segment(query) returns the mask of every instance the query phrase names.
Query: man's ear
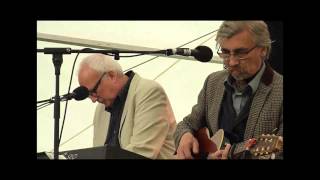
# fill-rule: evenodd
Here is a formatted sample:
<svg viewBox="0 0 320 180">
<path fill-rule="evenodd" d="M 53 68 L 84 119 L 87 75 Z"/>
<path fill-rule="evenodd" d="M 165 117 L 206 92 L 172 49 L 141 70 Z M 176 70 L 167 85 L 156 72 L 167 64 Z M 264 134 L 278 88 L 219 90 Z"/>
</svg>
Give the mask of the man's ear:
<svg viewBox="0 0 320 180">
<path fill-rule="evenodd" d="M 115 81 L 117 78 L 117 73 L 113 71 L 110 71 L 107 73 L 109 78 L 113 81 Z"/>
<path fill-rule="evenodd" d="M 262 55 L 265 57 L 266 57 L 267 52 L 265 51 L 267 50 L 263 51 Z"/>
<path fill-rule="evenodd" d="M 264 56 L 265 57 L 267 53 L 267 48 L 263 48 L 262 51 L 262 56 Z"/>
<path fill-rule="evenodd" d="M 263 48 L 265 49 L 262 49 L 261 54 L 261 56 L 264 60 L 266 58 L 267 54 L 267 48 Z"/>
</svg>

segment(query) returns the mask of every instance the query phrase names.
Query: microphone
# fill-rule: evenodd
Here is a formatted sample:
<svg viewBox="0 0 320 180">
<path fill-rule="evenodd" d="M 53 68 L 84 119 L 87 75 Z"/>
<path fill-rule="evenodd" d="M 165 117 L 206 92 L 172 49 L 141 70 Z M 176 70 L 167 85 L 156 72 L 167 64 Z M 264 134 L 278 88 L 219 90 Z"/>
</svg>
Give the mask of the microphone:
<svg viewBox="0 0 320 180">
<path fill-rule="evenodd" d="M 62 96 L 61 100 L 69 100 L 74 99 L 78 101 L 86 99 L 89 95 L 89 92 L 87 88 L 83 86 L 80 86 L 75 89 L 74 89 L 72 93 L 70 93 L 63 95 Z"/>
<path fill-rule="evenodd" d="M 199 61 L 203 62 L 207 62 L 211 60 L 213 56 L 213 52 L 212 51 L 209 47 L 205 46 L 199 46 L 194 49 L 185 48 L 167 49 L 165 52 L 165 53 L 167 56 L 174 55 L 191 56 L 192 56 Z"/>
</svg>

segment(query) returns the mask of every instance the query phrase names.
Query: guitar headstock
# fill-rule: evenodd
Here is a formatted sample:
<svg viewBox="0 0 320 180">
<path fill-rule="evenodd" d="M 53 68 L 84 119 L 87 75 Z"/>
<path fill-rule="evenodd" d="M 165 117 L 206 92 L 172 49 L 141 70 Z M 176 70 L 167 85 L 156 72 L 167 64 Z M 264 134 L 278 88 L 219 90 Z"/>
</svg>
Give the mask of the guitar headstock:
<svg viewBox="0 0 320 180">
<path fill-rule="evenodd" d="M 250 152 L 256 157 L 261 157 L 265 156 L 265 157 L 273 159 L 276 153 L 282 150 L 283 146 L 283 140 L 282 136 L 278 136 L 273 134 L 272 135 L 268 134 L 263 134 L 257 138 L 255 144 L 251 145 L 251 147 L 248 147 Z"/>
</svg>

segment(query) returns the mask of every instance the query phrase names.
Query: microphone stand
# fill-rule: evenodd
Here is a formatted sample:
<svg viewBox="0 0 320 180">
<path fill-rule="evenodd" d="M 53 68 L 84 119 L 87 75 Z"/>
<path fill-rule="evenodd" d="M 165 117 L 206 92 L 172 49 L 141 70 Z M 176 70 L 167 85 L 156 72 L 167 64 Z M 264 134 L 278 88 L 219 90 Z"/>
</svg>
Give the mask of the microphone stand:
<svg viewBox="0 0 320 180">
<path fill-rule="evenodd" d="M 52 97 L 52 98 L 44 100 L 38 101 L 37 100 L 37 104 L 39 103 L 43 103 L 39 105 L 37 105 L 37 108 L 40 108 L 36 110 L 38 110 L 55 102 L 55 97 Z M 61 98 L 60 96 L 60 102 L 62 101 L 66 101 L 71 99 L 72 98 L 63 97 Z"/>
<path fill-rule="evenodd" d="M 37 52 L 44 52 L 44 54 L 52 54 L 52 59 L 55 69 L 55 75 L 56 79 L 55 84 L 55 95 L 53 100 L 54 102 L 54 159 L 58 159 L 59 149 L 59 128 L 60 108 L 60 104 L 59 85 L 59 80 L 61 65 L 63 61 L 63 54 L 71 54 L 70 48 L 46 48 L 42 50 L 37 50 Z M 48 99 L 50 100 L 46 100 L 38 102 L 36 103 L 45 102 L 52 102 L 52 99 Z"/>
<path fill-rule="evenodd" d="M 53 103 L 54 102 L 54 98 L 52 98 L 45 100 L 37 101 L 37 103 Z"/>
<path fill-rule="evenodd" d="M 42 49 L 37 49 L 37 52 L 42 52 L 45 54 L 52 54 L 52 59 L 55 69 L 55 75 L 56 79 L 55 86 L 55 95 L 53 100 L 54 102 L 54 159 L 58 159 L 59 151 L 59 127 L 60 109 L 60 105 L 59 84 L 59 78 L 61 65 L 63 61 L 63 54 L 80 53 L 100 53 L 108 55 L 111 54 L 109 53 L 114 54 L 115 58 L 113 59 L 118 60 L 119 60 L 119 53 L 131 53 L 152 54 L 166 54 L 166 51 L 130 51 L 108 50 L 95 50 L 91 49 L 77 50 L 71 50 L 71 48 L 46 48 Z M 45 102 L 52 102 L 52 99 L 48 99 L 50 100 L 46 100 L 38 102 L 36 103 Z"/>
<path fill-rule="evenodd" d="M 40 101 L 37 101 L 37 104 L 39 103 L 43 103 L 39 105 L 37 105 L 37 109 L 38 110 L 47 106 L 53 103 L 54 103 L 54 98 L 49 99 Z"/>
</svg>

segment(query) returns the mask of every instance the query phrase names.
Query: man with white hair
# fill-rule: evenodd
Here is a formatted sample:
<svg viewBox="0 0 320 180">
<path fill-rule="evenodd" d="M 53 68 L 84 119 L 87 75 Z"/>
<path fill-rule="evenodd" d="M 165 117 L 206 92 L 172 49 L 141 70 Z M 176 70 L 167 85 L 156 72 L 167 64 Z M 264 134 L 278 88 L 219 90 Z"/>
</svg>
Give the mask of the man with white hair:
<svg viewBox="0 0 320 180">
<path fill-rule="evenodd" d="M 168 98 L 163 88 L 155 81 L 144 79 L 134 72 L 130 71 L 124 74 L 120 65 L 109 56 L 101 54 L 93 54 L 83 59 L 80 65 L 78 77 L 79 84 L 89 89 L 89 98 L 94 102 L 99 102 L 96 108 L 94 119 L 94 129 L 93 146 L 100 146 L 106 145 L 111 146 L 116 146 L 152 159 L 172 159 L 175 150 L 173 136 L 175 130 L 176 124 L 175 118 Z"/>
</svg>

